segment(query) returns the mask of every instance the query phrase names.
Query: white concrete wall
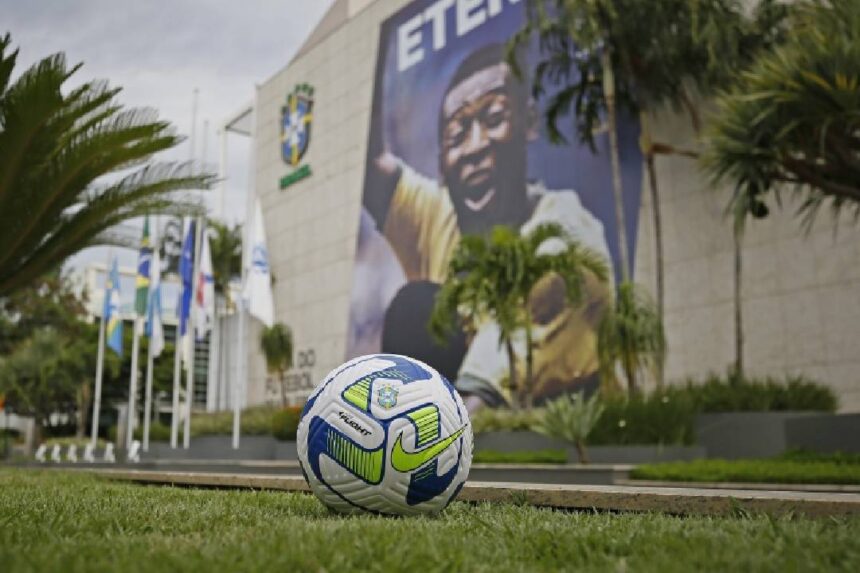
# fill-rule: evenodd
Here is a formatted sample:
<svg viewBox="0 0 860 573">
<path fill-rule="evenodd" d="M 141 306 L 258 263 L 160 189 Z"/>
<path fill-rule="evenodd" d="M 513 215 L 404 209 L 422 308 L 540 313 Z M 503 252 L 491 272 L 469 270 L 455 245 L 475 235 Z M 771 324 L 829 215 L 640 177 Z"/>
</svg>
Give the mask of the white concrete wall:
<svg viewBox="0 0 860 573">
<path fill-rule="evenodd" d="M 298 351 L 315 350 L 316 363 L 301 370 L 317 381 L 344 359 L 352 265 L 361 200 L 379 24 L 410 0 L 376 0 L 259 88 L 256 144 L 256 190 L 263 204 L 273 274 L 277 318 L 292 327 Z M 843 410 L 860 411 L 860 227 L 844 218 L 836 235 L 829 213 L 822 213 L 812 232 L 806 237 L 789 207 L 765 221 L 751 223 L 744 246 L 744 307 L 746 327 L 746 365 L 751 374 L 805 373 L 832 386 L 841 396 Z M 729 193 L 710 189 L 694 163 L 686 158 L 658 158 L 664 228 L 667 332 L 670 346 L 666 375 L 669 380 L 723 371 L 733 362 L 733 265 L 731 225 L 723 215 Z M 280 108 L 296 84 L 307 82 L 315 88 L 313 135 L 305 160 L 314 175 L 282 191 L 277 182 L 290 171 L 280 157 L 279 134 Z M 653 290 L 654 272 L 650 202 L 646 187 L 643 194 L 636 264 L 636 280 Z M 273 400 L 267 393 L 265 367 L 259 351 L 259 326 L 253 320 L 249 330 L 249 404 Z M 656 138 L 692 147 L 692 134 L 683 116 L 656 117 Z"/>
<path fill-rule="evenodd" d="M 783 208 L 774 207 L 768 219 L 749 222 L 744 240 L 742 290 L 745 333 L 745 365 L 749 374 L 805 374 L 831 386 L 839 394 L 842 411 L 860 411 L 860 227 L 846 213 L 837 222 L 828 210 L 823 209 L 808 234 L 795 214 L 797 205 L 790 192 L 783 195 Z M 664 157 L 656 160 L 661 189 L 666 295 L 666 325 L 669 347 L 666 375 L 669 381 L 712 372 L 723 372 L 734 361 L 733 250 L 731 223 L 724 213 L 730 197 L 730 189 L 712 190 L 694 162 L 684 158 Z M 651 202 L 647 189 L 643 192 L 636 269 L 637 280 L 654 291 L 654 270 Z M 692 148 L 693 133 L 684 117 L 663 115 L 655 118 L 656 138 Z"/>
<path fill-rule="evenodd" d="M 276 316 L 293 329 L 297 352 L 313 349 L 316 359 L 313 366 L 293 370 L 308 372 L 315 383 L 344 360 L 352 269 L 361 202 L 366 151 L 377 49 L 379 22 L 406 2 L 380 0 L 357 13 L 348 25 L 342 26 L 259 88 L 255 151 L 257 168 L 256 190 L 262 202 L 273 274 Z M 291 171 L 280 156 L 280 108 L 297 83 L 308 83 L 315 88 L 311 143 L 302 164 L 310 164 L 313 173 L 310 177 L 284 190 L 279 190 L 279 180 Z M 253 320 L 249 335 L 249 387 L 248 400 L 251 404 L 275 400 L 275 394 L 267 391 L 265 367 L 259 349 L 259 325 Z"/>
</svg>

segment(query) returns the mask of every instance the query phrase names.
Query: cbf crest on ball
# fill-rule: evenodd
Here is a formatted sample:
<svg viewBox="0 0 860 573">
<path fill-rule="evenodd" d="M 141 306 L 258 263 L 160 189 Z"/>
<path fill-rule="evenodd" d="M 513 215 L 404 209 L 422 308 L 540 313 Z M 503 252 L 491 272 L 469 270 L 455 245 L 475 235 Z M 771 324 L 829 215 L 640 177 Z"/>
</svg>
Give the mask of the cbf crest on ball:
<svg viewBox="0 0 860 573">
<path fill-rule="evenodd" d="M 357 358 L 332 371 L 317 387 L 305 406 L 297 435 L 298 454 L 304 475 L 313 492 L 329 507 L 342 512 L 368 511 L 390 514 L 420 514 L 440 511 L 454 499 L 467 478 L 472 458 L 472 431 L 467 412 L 459 395 L 450 383 L 430 366 L 405 356 L 380 354 Z"/>
</svg>

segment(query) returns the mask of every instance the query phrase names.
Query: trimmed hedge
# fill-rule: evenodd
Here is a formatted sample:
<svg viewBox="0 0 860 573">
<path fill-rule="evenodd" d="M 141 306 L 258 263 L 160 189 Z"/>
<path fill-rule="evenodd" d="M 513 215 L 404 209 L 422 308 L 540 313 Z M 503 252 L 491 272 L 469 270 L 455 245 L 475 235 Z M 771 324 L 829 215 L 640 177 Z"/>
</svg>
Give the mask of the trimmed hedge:
<svg viewBox="0 0 860 573">
<path fill-rule="evenodd" d="M 641 445 L 652 444 L 675 445 L 690 445 L 695 443 L 695 419 L 698 414 L 733 411 L 754 412 L 793 411 L 811 411 L 834 412 L 837 407 L 837 399 L 831 389 L 800 376 L 790 376 L 781 381 L 774 378 L 741 378 L 730 374 L 726 376 L 711 375 L 701 381 L 690 379 L 679 385 L 672 385 L 647 395 L 624 396 L 604 398 L 605 410 L 587 439 L 588 445 Z M 484 409 L 472 417 L 473 432 L 477 433 L 499 430 L 529 430 L 535 427 L 543 414 L 541 409 L 525 412 Z"/>
<path fill-rule="evenodd" d="M 191 418 L 191 436 L 215 435 L 232 435 L 233 421 L 233 414 L 230 410 L 224 412 L 202 413 L 194 413 Z M 241 431 L 243 435 L 267 435 L 271 433 L 271 427 L 272 415 L 279 410 L 275 406 L 256 406 L 242 410 L 241 416 Z"/>
<path fill-rule="evenodd" d="M 470 416 L 473 433 L 477 434 L 485 432 L 496 431 L 521 431 L 530 430 L 539 422 L 543 415 L 543 409 L 537 408 L 529 412 L 525 411 L 519 411 L 515 412 L 507 409 L 500 409 L 484 408 Z"/>
<path fill-rule="evenodd" d="M 549 450 L 525 451 L 503 452 L 491 450 L 481 450 L 475 451 L 472 462 L 479 463 L 523 464 L 563 464 L 568 462 L 567 453 L 565 450 L 547 449 Z"/>
<path fill-rule="evenodd" d="M 587 440 L 588 445 L 641 445 L 645 444 L 690 445 L 695 443 L 695 419 L 697 411 L 693 398 L 683 392 L 668 392 L 644 396 L 638 395 L 631 398 L 615 398 L 604 400 L 605 408 L 603 414 L 594 427 Z"/>
<path fill-rule="evenodd" d="M 170 441 L 171 430 L 170 426 L 157 422 L 153 422 L 150 426 L 150 441 Z M 142 440 L 143 434 L 143 429 L 142 425 L 138 425 L 135 429 L 134 434 L 134 438 L 138 440 Z"/>
<path fill-rule="evenodd" d="M 803 376 L 789 376 L 781 381 L 773 377 L 755 378 L 741 378 L 731 373 L 724 377 L 711 374 L 700 383 L 692 379 L 688 380 L 685 385 L 674 391 L 688 392 L 696 404 L 698 411 L 705 413 L 732 412 L 813 411 L 834 412 L 838 405 L 837 397 L 830 388 Z"/>
<path fill-rule="evenodd" d="M 753 460 L 731 460 L 713 459 L 652 464 L 646 464 L 635 468 L 631 473 L 631 478 L 668 481 L 709 482 L 792 483 L 831 484 L 860 484 L 860 456 L 832 456 L 815 455 L 798 457 L 787 456 L 775 459 Z"/>
</svg>

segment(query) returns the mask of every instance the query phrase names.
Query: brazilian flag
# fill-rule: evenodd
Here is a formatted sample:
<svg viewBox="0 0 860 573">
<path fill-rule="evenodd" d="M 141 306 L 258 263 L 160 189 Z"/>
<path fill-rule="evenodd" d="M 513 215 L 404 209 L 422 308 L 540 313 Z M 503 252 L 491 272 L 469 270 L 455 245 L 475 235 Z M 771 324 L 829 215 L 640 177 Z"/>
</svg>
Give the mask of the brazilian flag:
<svg viewBox="0 0 860 573">
<path fill-rule="evenodd" d="M 150 265 L 151 266 L 153 250 L 150 241 L 149 218 L 150 217 L 146 216 L 139 254 L 136 278 L 135 311 L 138 317 L 146 316 L 151 273 Z"/>
</svg>

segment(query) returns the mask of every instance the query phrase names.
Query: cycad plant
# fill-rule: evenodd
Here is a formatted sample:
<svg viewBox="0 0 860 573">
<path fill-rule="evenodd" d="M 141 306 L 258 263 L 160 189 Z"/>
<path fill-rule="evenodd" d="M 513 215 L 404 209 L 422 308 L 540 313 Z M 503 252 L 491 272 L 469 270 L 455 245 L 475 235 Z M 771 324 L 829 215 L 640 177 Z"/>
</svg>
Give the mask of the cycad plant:
<svg viewBox="0 0 860 573">
<path fill-rule="evenodd" d="M 610 391 L 619 387 L 618 372 L 624 375 L 629 396 L 638 390 L 638 376 L 643 370 L 655 376 L 661 371 L 666 351 L 666 344 L 663 326 L 654 304 L 634 283 L 626 282 L 619 286 L 616 299 L 611 309 L 605 313 L 598 330 L 598 359 L 600 367 L 601 382 L 605 390 Z"/>
<path fill-rule="evenodd" d="M 708 149 L 703 161 L 717 182 L 725 180 L 735 184 L 735 193 L 732 205 L 736 221 L 741 226 L 748 216 L 759 219 L 768 215 L 767 203 L 779 199 L 779 189 L 789 189 L 801 197 L 800 211 L 808 225 L 822 205 L 828 203 L 836 212 L 845 206 L 860 216 L 860 4 L 855 0 L 806 0 L 792 5 L 790 20 L 790 35 L 785 43 L 769 53 L 762 53 L 747 72 L 742 74 L 736 86 L 720 98 L 707 133 Z"/>
<path fill-rule="evenodd" d="M 607 281 L 607 267 L 602 257 L 570 239 L 560 225 L 552 223 L 538 226 L 528 234 L 520 235 L 508 226 L 497 226 L 486 236 L 463 236 L 448 267 L 448 278 L 439 291 L 430 321 L 431 332 L 441 341 L 456 325 L 458 320 L 468 328 L 475 328 L 487 319 L 498 323 L 500 335 L 499 345 L 505 348 L 509 365 L 508 385 L 513 408 L 532 406 L 533 368 L 533 318 L 528 302 L 530 294 L 539 281 L 553 274 L 563 281 L 568 303 L 576 307 L 584 301 L 586 277 L 589 272 L 601 282 Z M 513 339 L 518 332 L 525 337 L 525 376 L 519 379 Z M 549 241 L 558 241 L 559 250 L 541 249 Z"/>
<path fill-rule="evenodd" d="M 181 139 L 151 110 L 125 109 L 115 100 L 120 88 L 110 88 L 105 82 L 93 81 L 69 89 L 65 84 L 81 65 L 67 66 L 64 54 L 57 54 L 39 61 L 12 81 L 18 50 L 11 50 L 9 34 L 0 37 L 0 298 L 22 288 L 82 249 L 104 240 L 100 234 L 120 222 L 149 213 L 167 212 L 186 213 L 197 210 L 195 202 L 177 195 L 178 191 L 207 188 L 214 177 L 194 172 L 191 165 L 151 162 L 153 155 L 177 145 Z"/>
<path fill-rule="evenodd" d="M 291 329 L 280 321 L 269 327 L 264 327 L 260 339 L 260 344 L 265 358 L 267 369 L 270 374 L 277 374 L 281 392 L 282 406 L 287 406 L 286 391 L 286 372 L 292 367 L 293 359 L 293 338 Z"/>
<path fill-rule="evenodd" d="M 583 392 L 572 394 L 564 395 L 546 404 L 542 419 L 532 428 L 537 432 L 549 437 L 561 439 L 573 443 L 577 451 L 580 463 L 585 464 L 589 463 L 585 444 L 588 437 L 602 415 L 605 408 L 597 393 L 586 399 Z"/>
</svg>

